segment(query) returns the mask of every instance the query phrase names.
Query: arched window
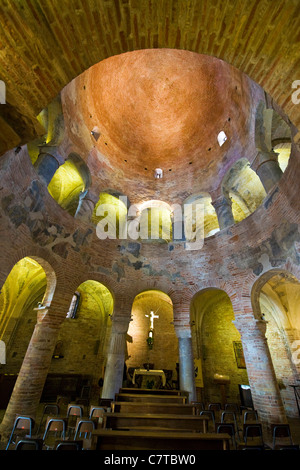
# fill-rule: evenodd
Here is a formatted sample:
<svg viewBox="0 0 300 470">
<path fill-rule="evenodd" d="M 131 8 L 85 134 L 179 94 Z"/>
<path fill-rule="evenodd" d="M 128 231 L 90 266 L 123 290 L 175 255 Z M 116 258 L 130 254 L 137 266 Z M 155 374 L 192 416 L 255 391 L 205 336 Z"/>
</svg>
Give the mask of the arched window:
<svg viewBox="0 0 300 470">
<path fill-rule="evenodd" d="M 207 193 L 200 193 L 197 195 L 191 196 L 184 201 L 184 211 L 186 215 L 184 220 L 185 228 L 185 235 L 187 241 L 192 241 L 190 235 L 191 233 L 194 239 L 197 235 L 197 232 L 199 232 L 199 237 L 207 238 L 211 236 L 220 230 L 217 215 L 215 209 L 211 203 L 212 201 L 211 196 Z M 202 221 L 200 220 L 197 221 L 197 204 L 202 210 Z M 186 210 L 188 205 L 191 210 Z"/>
<path fill-rule="evenodd" d="M 92 217 L 92 221 L 97 227 L 97 234 L 100 239 L 110 238 L 111 239 L 124 238 L 124 226 L 126 221 L 127 211 L 127 200 L 125 196 L 115 195 L 105 192 L 99 194 L 99 199 L 94 209 Z"/>
<path fill-rule="evenodd" d="M 87 191 L 91 183 L 91 178 L 89 170 L 87 166 L 80 156 L 74 153 L 71 153 L 65 162 L 57 169 L 48 186 L 48 190 L 50 194 L 62 208 L 74 216 L 78 207 L 79 199 L 83 192 Z"/>
<path fill-rule="evenodd" d="M 232 202 L 232 211 L 235 222 L 240 222 L 251 214 L 259 207 L 266 196 L 266 192 L 257 174 L 250 168 L 250 164 L 246 158 L 242 158 L 235 163 L 227 173 L 223 179 L 222 186 L 223 193 L 228 195 Z"/>
</svg>

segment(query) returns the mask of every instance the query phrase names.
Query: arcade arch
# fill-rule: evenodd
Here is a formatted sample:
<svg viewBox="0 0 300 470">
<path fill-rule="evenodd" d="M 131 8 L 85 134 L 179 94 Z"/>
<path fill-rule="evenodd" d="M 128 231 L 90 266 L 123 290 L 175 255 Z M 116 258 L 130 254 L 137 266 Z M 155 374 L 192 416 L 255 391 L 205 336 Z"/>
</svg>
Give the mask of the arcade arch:
<svg viewBox="0 0 300 470">
<path fill-rule="evenodd" d="M 220 376 L 226 381 L 226 400 L 229 402 L 239 402 L 239 385 L 248 385 L 248 380 L 246 368 L 243 356 L 243 350 L 239 333 L 233 323 L 234 319 L 234 314 L 232 304 L 228 295 L 223 289 L 208 287 L 195 294 L 191 303 L 190 314 L 192 329 L 193 346 L 195 359 L 200 360 L 202 374 L 203 390 L 198 390 L 198 395 L 202 392 L 202 401 L 214 403 L 223 401 L 223 399 L 219 385 Z"/>
<path fill-rule="evenodd" d="M 266 337 L 277 381 L 280 391 L 287 416 L 297 416 L 297 412 L 295 398 L 293 388 L 289 385 L 298 384 L 300 368 L 299 366 L 300 328 L 299 311 L 300 289 L 300 282 L 296 277 L 287 271 L 278 269 L 274 269 L 263 274 L 255 284 L 252 291 L 252 302 L 254 314 L 256 318 L 260 318 L 266 321 Z"/>
<path fill-rule="evenodd" d="M 155 369 L 164 370 L 167 382 L 166 387 L 172 387 L 172 380 L 178 380 L 176 369 L 176 364 L 178 361 L 178 342 L 173 323 L 173 304 L 171 298 L 165 293 L 156 289 L 151 289 L 139 293 L 135 298 L 132 306 L 131 319 L 128 330 L 128 335 L 127 348 L 128 358 L 126 363 L 131 381 L 134 368 L 141 368 L 146 367 L 149 363 L 151 369 Z M 146 388 L 157 386 L 154 382 L 160 378 L 151 377 L 151 380 L 141 377 L 141 384 Z M 152 335 L 149 335 L 151 328 L 151 311 L 154 315 Z M 153 342 L 149 339 L 152 338 Z"/>
</svg>

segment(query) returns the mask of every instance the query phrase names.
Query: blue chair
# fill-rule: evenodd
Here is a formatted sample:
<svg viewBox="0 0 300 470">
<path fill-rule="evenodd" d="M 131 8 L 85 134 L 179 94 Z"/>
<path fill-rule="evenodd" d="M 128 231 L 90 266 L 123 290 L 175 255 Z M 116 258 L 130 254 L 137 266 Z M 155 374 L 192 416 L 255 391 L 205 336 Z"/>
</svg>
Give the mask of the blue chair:
<svg viewBox="0 0 300 470">
<path fill-rule="evenodd" d="M 84 433 L 84 438 L 90 438 L 93 431 L 94 431 L 95 427 L 94 421 L 90 420 L 80 419 L 80 417 L 77 421 L 74 438 L 75 441 L 78 437 L 80 438 Z"/>
<path fill-rule="evenodd" d="M 43 440 L 41 439 L 35 439 L 30 438 L 26 439 L 20 439 L 17 443 L 15 447 L 15 450 L 21 451 L 26 450 L 42 450 L 43 446 Z"/>
<path fill-rule="evenodd" d="M 19 435 L 24 435 L 24 433 L 26 437 L 32 437 L 32 433 L 34 426 L 34 419 L 28 416 L 17 416 L 15 420 L 11 434 L 6 447 L 6 450 L 8 450 L 11 444 L 15 444 L 14 440 L 13 439 Z"/>
<path fill-rule="evenodd" d="M 52 417 L 48 417 L 46 423 L 45 431 L 43 437 L 44 445 L 47 450 L 55 448 L 54 447 L 55 443 L 53 440 L 59 438 L 64 440 L 66 437 L 67 423 L 65 419 L 61 418 Z"/>
<path fill-rule="evenodd" d="M 61 451 L 65 451 L 63 450 L 69 451 L 67 450 L 74 451 L 82 450 L 82 441 L 71 441 L 65 440 L 67 441 L 61 440 L 63 441 L 57 441 L 54 447 L 54 450 Z"/>
</svg>

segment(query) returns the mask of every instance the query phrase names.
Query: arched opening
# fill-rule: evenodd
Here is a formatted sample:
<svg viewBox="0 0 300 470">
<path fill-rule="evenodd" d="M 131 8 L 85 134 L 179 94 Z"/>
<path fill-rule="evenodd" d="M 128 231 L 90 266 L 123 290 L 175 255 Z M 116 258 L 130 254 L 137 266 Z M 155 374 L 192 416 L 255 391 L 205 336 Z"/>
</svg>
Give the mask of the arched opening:
<svg viewBox="0 0 300 470">
<path fill-rule="evenodd" d="M 84 196 L 85 193 L 88 189 L 91 183 L 91 178 L 89 170 L 87 166 L 80 156 L 74 153 L 71 153 L 65 162 L 57 169 L 48 185 L 48 190 L 50 194 L 62 208 L 74 216 L 78 206 L 80 198 Z"/>
<path fill-rule="evenodd" d="M 72 401 L 80 396 L 80 389 L 84 386 L 88 387 L 93 397 L 97 399 L 100 397 L 99 380 L 104 378 L 105 357 L 111 322 L 110 318 L 113 312 L 114 304 L 112 293 L 106 286 L 96 280 L 87 280 L 78 286 L 75 293 L 78 301 L 74 312 L 74 299 L 70 299 L 70 309 L 60 329 L 56 345 L 43 393 L 42 401 L 54 400 L 57 395 L 62 394 L 65 386 Z M 74 315 L 68 315 L 71 310 Z M 66 383 L 63 378 L 67 377 Z"/>
<path fill-rule="evenodd" d="M 278 159 L 279 165 L 283 173 L 284 173 L 287 168 L 291 154 L 291 143 L 289 142 L 282 142 L 284 143 L 279 143 L 274 147 L 274 151 L 278 154 Z"/>
<path fill-rule="evenodd" d="M 291 128 L 288 122 L 272 107 L 268 107 L 266 102 L 260 101 L 256 109 L 255 122 L 255 143 L 257 154 L 253 160 L 252 165 L 259 177 L 267 193 L 279 182 L 286 168 L 290 154 L 291 144 Z M 286 144 L 286 147 L 282 147 L 282 144 Z"/>
<path fill-rule="evenodd" d="M 128 358 L 126 363 L 129 376 L 129 381 L 128 385 L 143 388 L 172 388 L 173 381 L 178 381 L 176 366 L 178 359 L 178 342 L 173 323 L 173 305 L 169 296 L 162 291 L 153 289 L 142 292 L 135 297 L 132 307 L 132 320 L 129 325 L 127 346 L 128 350 Z M 153 375 L 149 374 L 143 375 L 135 374 L 136 369 L 147 369 L 165 372 L 163 377 L 163 374 Z"/>
<path fill-rule="evenodd" d="M 157 200 L 152 200 L 141 204 L 138 208 L 140 212 L 133 224 L 129 230 L 129 235 L 135 236 L 135 225 L 139 234 L 139 239 L 143 241 L 149 240 L 150 241 L 163 241 L 168 242 L 172 240 L 172 211 L 170 206 L 165 202 Z"/>
<path fill-rule="evenodd" d="M 127 232 L 124 230 L 126 222 L 127 210 L 127 204 L 128 204 L 126 196 L 111 194 L 107 192 L 103 192 L 99 194 L 99 199 L 94 209 L 91 220 L 93 224 L 97 226 L 97 234 L 100 239 L 110 238 L 111 239 L 124 238 Z"/>
<path fill-rule="evenodd" d="M 50 149 L 57 148 L 62 143 L 64 136 L 64 120 L 60 93 L 48 106 L 41 111 L 37 117 L 37 120 L 41 126 L 45 130 L 45 134 L 27 144 L 27 148 L 32 164 L 35 164 L 41 152 L 42 151 L 47 152 L 47 148 Z"/>
<path fill-rule="evenodd" d="M 255 285 L 252 291 L 252 303 L 255 316 L 266 321 L 266 336 L 276 378 L 281 394 L 287 416 L 294 417 L 298 415 L 293 388 L 290 385 L 296 384 L 299 379 L 299 370 L 300 322 L 299 315 L 300 283 L 290 272 L 275 269 L 269 271 L 261 276 Z"/>
<path fill-rule="evenodd" d="M 2 356 L 0 368 L 1 376 L 1 404 L 0 408 L 4 409 L 7 405 L 15 382 L 20 369 L 28 347 L 28 343 L 33 333 L 37 320 L 37 314 L 39 310 L 47 312 L 46 308 L 50 306 L 56 284 L 56 277 L 54 271 L 48 263 L 37 257 L 30 256 L 20 260 L 14 265 L 1 289 L 0 298 L 0 340 L 5 344 L 5 357 Z"/>
<path fill-rule="evenodd" d="M 191 242 L 193 238 L 208 238 L 220 230 L 217 215 L 215 209 L 212 204 L 212 200 L 210 195 L 206 193 L 201 193 L 196 195 L 191 196 L 184 201 L 184 211 L 185 217 L 184 219 L 186 240 Z M 197 220 L 197 207 L 199 207 L 199 216 Z M 190 236 L 191 233 L 192 239 Z"/>
<path fill-rule="evenodd" d="M 240 336 L 240 335 L 233 323 L 234 319 L 234 313 L 230 298 L 223 290 L 215 288 L 208 288 L 200 291 L 193 297 L 190 311 L 191 319 L 194 356 L 198 369 L 202 371 L 202 377 L 200 376 L 197 386 L 197 394 L 200 400 L 209 403 L 240 402 L 240 385 L 249 385 Z"/>
<path fill-rule="evenodd" d="M 222 184 L 222 191 L 232 200 L 232 212 L 234 220 L 237 223 L 241 221 L 250 215 L 259 207 L 266 196 L 266 192 L 257 174 L 250 168 L 250 164 L 246 158 L 242 158 L 235 163 L 227 173 L 224 178 Z"/>
</svg>

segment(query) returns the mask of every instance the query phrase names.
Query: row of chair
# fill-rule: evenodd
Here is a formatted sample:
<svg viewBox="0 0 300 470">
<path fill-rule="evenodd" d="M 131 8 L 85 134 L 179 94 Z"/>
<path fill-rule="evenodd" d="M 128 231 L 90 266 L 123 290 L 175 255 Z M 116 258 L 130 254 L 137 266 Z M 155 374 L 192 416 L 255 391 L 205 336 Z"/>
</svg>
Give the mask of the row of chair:
<svg viewBox="0 0 300 470">
<path fill-rule="evenodd" d="M 231 438 L 233 448 L 254 449 L 252 448 L 263 449 L 268 448 L 264 441 L 262 427 L 256 410 L 239 407 L 234 403 L 225 404 L 224 408 L 218 403 L 209 403 L 205 408 L 204 403 L 198 402 L 193 402 L 197 407 L 199 415 L 207 415 L 210 419 L 211 425 L 211 429 L 216 432 L 229 434 Z M 271 447 L 273 450 L 282 449 L 288 449 L 299 450 L 299 446 L 293 444 L 290 428 L 289 424 L 274 424 L 272 427 L 272 443 Z M 218 423 L 217 417 L 221 419 Z"/>
<path fill-rule="evenodd" d="M 43 440 L 36 438 L 25 438 L 18 441 L 16 445 L 15 450 L 19 451 L 22 450 L 43 450 Z M 53 450 L 72 450 L 70 451 L 79 450 L 83 450 L 83 441 L 71 441 L 59 440 L 55 442 Z"/>
<path fill-rule="evenodd" d="M 83 449 L 88 449 L 90 444 L 91 434 L 93 430 L 97 427 L 98 423 L 102 421 L 105 410 L 103 407 L 95 406 L 90 406 L 89 415 L 84 418 L 84 411 L 83 406 L 76 404 L 69 404 L 65 415 L 60 414 L 60 407 L 56 404 L 45 404 L 40 423 L 35 432 L 35 422 L 31 417 L 25 416 L 17 416 L 15 420 L 13 428 L 6 446 L 6 451 L 12 447 L 15 448 L 20 439 L 24 441 L 24 434 L 26 440 L 31 439 L 30 443 L 26 441 L 26 446 L 30 445 L 39 447 L 41 440 L 43 449 L 54 449 L 56 444 L 56 440 L 60 439 L 68 442 L 63 442 L 61 447 L 67 446 L 68 443 L 76 441 L 84 436 L 82 443 Z M 25 447 L 25 443 L 18 444 Z M 36 443 L 31 441 L 36 439 Z"/>
</svg>

